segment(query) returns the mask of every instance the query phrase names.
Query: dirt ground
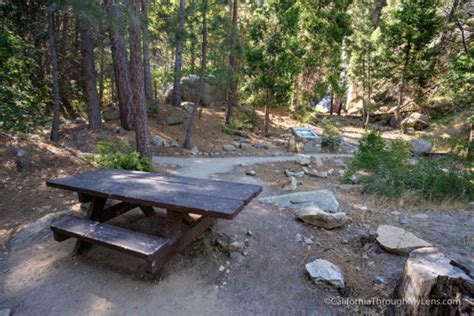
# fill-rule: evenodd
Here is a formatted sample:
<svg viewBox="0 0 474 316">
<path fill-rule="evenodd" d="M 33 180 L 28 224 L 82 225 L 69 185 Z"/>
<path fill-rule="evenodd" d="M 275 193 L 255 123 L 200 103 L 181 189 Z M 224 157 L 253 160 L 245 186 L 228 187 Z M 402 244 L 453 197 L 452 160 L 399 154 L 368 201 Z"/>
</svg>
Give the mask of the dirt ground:
<svg viewBox="0 0 474 316">
<path fill-rule="evenodd" d="M 113 315 L 196 314 L 201 315 L 274 314 L 342 315 L 349 314 L 390 314 L 391 310 L 382 306 L 338 305 L 330 303 L 331 298 L 389 298 L 402 273 L 406 258 L 384 252 L 377 243 L 360 240 L 366 232 L 382 224 L 400 226 L 440 248 L 454 258 L 468 264 L 473 264 L 474 235 L 472 210 L 468 210 L 462 205 L 432 205 L 420 202 L 413 196 L 393 201 L 363 194 L 360 190 L 341 185 L 337 171 L 344 168 L 334 157 L 324 156 L 322 171 L 334 169 L 333 175 L 326 179 L 305 176 L 299 179 L 298 191 L 329 189 L 333 191 L 350 220 L 344 227 L 330 231 L 309 226 L 295 219 L 293 211 L 260 204 L 256 199 L 233 221 L 218 221 L 217 226 L 172 260 L 160 276 L 149 276 L 144 271 L 143 261 L 96 246 L 83 255 L 74 258 L 71 254 L 74 243 L 71 239 L 60 244 L 51 240 L 16 250 L 10 250 L 8 241 L 30 223 L 47 214 L 69 209 L 82 213 L 75 194 L 46 188 L 45 180 L 93 168 L 82 160 L 85 153 L 94 151 L 94 146 L 99 140 L 134 142 L 133 132 L 116 133 L 118 125 L 115 121 L 106 123 L 102 131 L 91 133 L 84 124 L 67 124 L 63 130 L 58 145 L 47 142 L 47 130 L 32 136 L 14 136 L 0 133 L 0 242 L 0 308 L 11 308 L 13 315 Z M 271 116 L 276 130 L 272 138 L 262 137 L 258 131 L 248 133 L 252 145 L 264 140 L 270 146 L 269 150 L 251 148 L 231 153 L 223 153 L 222 145 L 233 141 L 237 137 L 224 134 L 216 123 L 222 119 L 224 112 L 205 109 L 195 127 L 195 143 L 201 152 L 214 156 L 268 156 L 286 153 L 285 148 L 270 144 L 274 138 L 286 139 L 289 127 L 300 124 L 282 112 L 277 111 Z M 282 187 L 288 180 L 283 170 L 301 171 L 302 167 L 293 161 L 224 168 L 231 171 L 211 177 L 242 182 L 263 184 L 264 190 L 260 197 L 285 193 Z M 346 280 L 346 289 L 340 291 L 328 286 L 314 284 L 305 273 L 304 264 L 317 258 L 326 259 L 341 267 Z M 183 125 L 166 126 L 163 121 L 167 114 L 176 114 L 176 109 L 164 107 L 158 117 L 150 117 L 151 135 L 158 134 L 169 142 L 183 139 Z M 132 212 L 115 222 L 119 225 L 146 232 L 155 228 L 161 217 L 143 218 L 140 212 Z M 363 133 L 349 118 L 340 118 L 345 141 L 356 143 Z M 224 237 L 231 240 L 244 241 L 247 246 L 243 255 L 228 252 L 215 245 L 217 240 Z M 191 157 L 190 153 L 180 148 L 153 148 L 157 156 L 168 155 L 167 161 L 176 156 Z M 27 170 L 21 173 L 16 170 L 15 148 L 26 151 Z M 314 243 L 309 245 L 296 241 L 296 234 L 314 238 Z M 166 167 L 157 171 L 178 174 L 185 170 Z M 398 131 L 387 130 L 383 136 L 393 138 L 400 135 Z M 250 170 L 257 172 L 255 177 L 245 175 Z M 212 170 L 212 160 L 206 161 L 208 170 Z"/>
</svg>

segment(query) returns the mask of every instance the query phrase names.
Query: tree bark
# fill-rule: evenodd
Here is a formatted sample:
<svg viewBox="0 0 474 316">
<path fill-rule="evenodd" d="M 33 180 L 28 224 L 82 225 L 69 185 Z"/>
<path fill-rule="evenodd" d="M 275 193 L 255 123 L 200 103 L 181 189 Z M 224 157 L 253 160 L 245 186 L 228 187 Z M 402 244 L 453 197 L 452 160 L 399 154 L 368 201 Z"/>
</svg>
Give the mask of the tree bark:
<svg viewBox="0 0 474 316">
<path fill-rule="evenodd" d="M 399 94 L 399 98 L 397 106 L 394 112 L 394 119 L 395 127 L 399 127 L 400 126 L 401 118 L 401 109 L 403 105 L 404 101 L 404 96 L 406 81 L 406 77 L 410 58 L 411 42 L 409 39 L 405 50 L 404 60 L 404 64 L 402 74 L 402 81 L 400 87 Z"/>
<path fill-rule="evenodd" d="M 60 111 L 60 103 L 59 80 L 59 76 L 57 56 L 56 47 L 56 38 L 54 22 L 54 14 L 53 10 L 50 6 L 48 9 L 48 32 L 49 40 L 50 58 L 52 69 L 52 74 L 53 80 L 52 84 L 53 96 L 53 122 L 50 137 L 50 141 L 58 141 L 59 137 Z"/>
<path fill-rule="evenodd" d="M 99 100 L 97 90 L 96 74 L 94 52 L 94 40 L 92 36 L 92 28 L 87 18 L 82 13 L 79 17 L 79 25 L 81 36 L 81 49 L 83 66 L 84 76 L 84 87 L 88 105 L 89 128 L 96 129 L 100 127 L 101 123 L 101 117 Z"/>
<path fill-rule="evenodd" d="M 173 95 L 172 104 L 175 106 L 181 106 L 181 76 L 183 47 L 184 35 L 185 13 L 186 0 L 180 0 L 179 13 L 179 21 L 177 34 L 176 39 L 176 44 L 175 61 L 174 72 Z"/>
<path fill-rule="evenodd" d="M 270 121 L 270 113 L 271 105 L 273 101 L 273 93 L 271 90 L 267 90 L 266 100 L 265 107 L 264 129 L 264 134 L 266 137 L 269 133 Z"/>
<path fill-rule="evenodd" d="M 233 110 L 237 103 L 236 95 L 237 89 L 237 60 L 238 32 L 237 34 L 238 26 L 238 0 L 233 0 L 232 21 L 232 26 L 233 26 L 231 38 L 231 43 L 229 59 L 229 76 L 228 97 L 227 104 L 226 121 L 226 125 L 230 125 Z"/>
<path fill-rule="evenodd" d="M 147 0 L 142 0 L 142 15 L 144 20 L 143 31 L 143 47 L 144 69 L 144 75 L 145 95 L 147 103 L 151 103 L 154 102 L 151 71 L 150 62 L 149 36 L 148 31 L 148 5 Z"/>
<path fill-rule="evenodd" d="M 133 117 L 132 113 L 133 97 L 131 85 L 129 67 L 128 63 L 126 46 L 122 30 L 117 23 L 120 18 L 120 12 L 114 0 L 105 0 L 105 5 L 109 19 L 109 32 L 112 56 L 115 81 L 118 95 L 121 126 L 127 130 L 133 130 Z"/>
<path fill-rule="evenodd" d="M 200 101 L 202 92 L 204 88 L 204 83 L 206 67 L 207 57 L 207 0 L 203 0 L 202 9 L 202 52 L 200 69 L 199 80 L 199 85 L 198 90 L 196 94 L 196 100 L 193 106 L 193 108 L 185 133 L 185 139 L 183 147 L 189 149 L 192 147 L 192 128 L 198 108 Z"/>
<path fill-rule="evenodd" d="M 150 145 L 147 117 L 147 111 L 145 103 L 144 78 L 142 51 L 142 32 L 138 17 L 140 16 L 140 0 L 131 0 L 129 1 L 132 13 L 135 16 L 131 18 L 129 25 L 130 59 L 130 67 L 131 83 L 133 94 L 133 111 L 137 150 L 142 157 L 151 157 L 151 143 Z"/>
</svg>

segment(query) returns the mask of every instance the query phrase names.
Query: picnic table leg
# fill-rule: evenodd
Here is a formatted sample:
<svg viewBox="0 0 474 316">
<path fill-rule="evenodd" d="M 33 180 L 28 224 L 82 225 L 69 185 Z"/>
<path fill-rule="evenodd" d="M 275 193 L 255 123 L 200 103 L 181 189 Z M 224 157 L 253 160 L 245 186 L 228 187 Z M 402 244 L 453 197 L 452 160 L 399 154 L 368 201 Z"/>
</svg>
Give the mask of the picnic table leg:
<svg viewBox="0 0 474 316">
<path fill-rule="evenodd" d="M 145 206 L 141 205 L 139 206 L 142 211 L 145 215 L 147 217 L 149 217 L 155 215 L 155 211 L 154 211 L 153 207 L 149 206 Z"/>
<path fill-rule="evenodd" d="M 92 220 L 99 220 L 106 203 L 107 198 L 97 197 L 93 197 L 89 200 L 91 201 L 87 214 L 87 218 L 91 219 Z M 90 247 L 91 245 L 81 240 L 77 240 L 73 253 L 75 255 L 79 254 L 85 249 Z M 85 197 L 83 196 L 83 198 L 87 198 Z"/>
<path fill-rule="evenodd" d="M 181 225 L 184 215 L 183 213 L 169 210 L 167 210 L 166 221 L 166 233 L 167 237 L 173 237 L 179 234 L 179 233 L 181 229 Z"/>
</svg>

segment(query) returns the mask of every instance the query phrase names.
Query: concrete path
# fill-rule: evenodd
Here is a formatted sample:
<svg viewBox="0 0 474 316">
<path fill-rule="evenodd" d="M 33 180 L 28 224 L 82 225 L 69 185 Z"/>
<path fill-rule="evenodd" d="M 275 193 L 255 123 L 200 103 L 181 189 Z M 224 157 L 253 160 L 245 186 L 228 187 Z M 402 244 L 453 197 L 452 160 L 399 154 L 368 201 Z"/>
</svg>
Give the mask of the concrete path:
<svg viewBox="0 0 474 316">
<path fill-rule="evenodd" d="M 307 156 L 309 155 L 293 154 L 294 155 L 278 156 L 253 156 L 213 158 L 195 157 L 186 158 L 182 157 L 164 156 L 157 156 L 153 157 L 153 162 L 156 166 L 167 167 L 175 167 L 179 168 L 178 173 L 181 175 L 200 178 L 209 178 L 211 175 L 216 174 L 230 172 L 235 167 L 239 165 L 253 165 L 265 163 L 292 161 L 296 160 L 298 156 Z M 311 155 L 323 158 L 330 158 L 351 157 L 353 154 L 342 154 L 320 153 Z"/>
</svg>

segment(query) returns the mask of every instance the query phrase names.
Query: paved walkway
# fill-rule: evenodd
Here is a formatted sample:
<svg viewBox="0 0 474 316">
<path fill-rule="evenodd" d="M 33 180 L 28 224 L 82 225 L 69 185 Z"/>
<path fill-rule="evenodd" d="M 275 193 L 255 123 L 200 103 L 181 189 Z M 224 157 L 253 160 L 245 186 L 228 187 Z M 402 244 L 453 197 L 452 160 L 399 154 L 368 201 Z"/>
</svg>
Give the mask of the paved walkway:
<svg viewBox="0 0 474 316">
<path fill-rule="evenodd" d="M 292 161 L 296 160 L 298 156 L 305 156 L 300 154 L 292 154 L 294 155 L 278 156 L 258 156 L 236 157 L 211 158 L 197 157 L 183 158 L 185 157 L 161 156 L 157 156 L 153 157 L 153 162 L 156 166 L 169 167 L 175 167 L 179 168 L 178 173 L 187 176 L 201 178 L 209 178 L 212 174 L 225 173 L 231 171 L 235 167 L 239 165 L 252 165 L 266 163 Z M 312 155 L 324 158 L 330 158 L 351 157 L 351 154 L 342 154 L 321 153 Z"/>
</svg>

